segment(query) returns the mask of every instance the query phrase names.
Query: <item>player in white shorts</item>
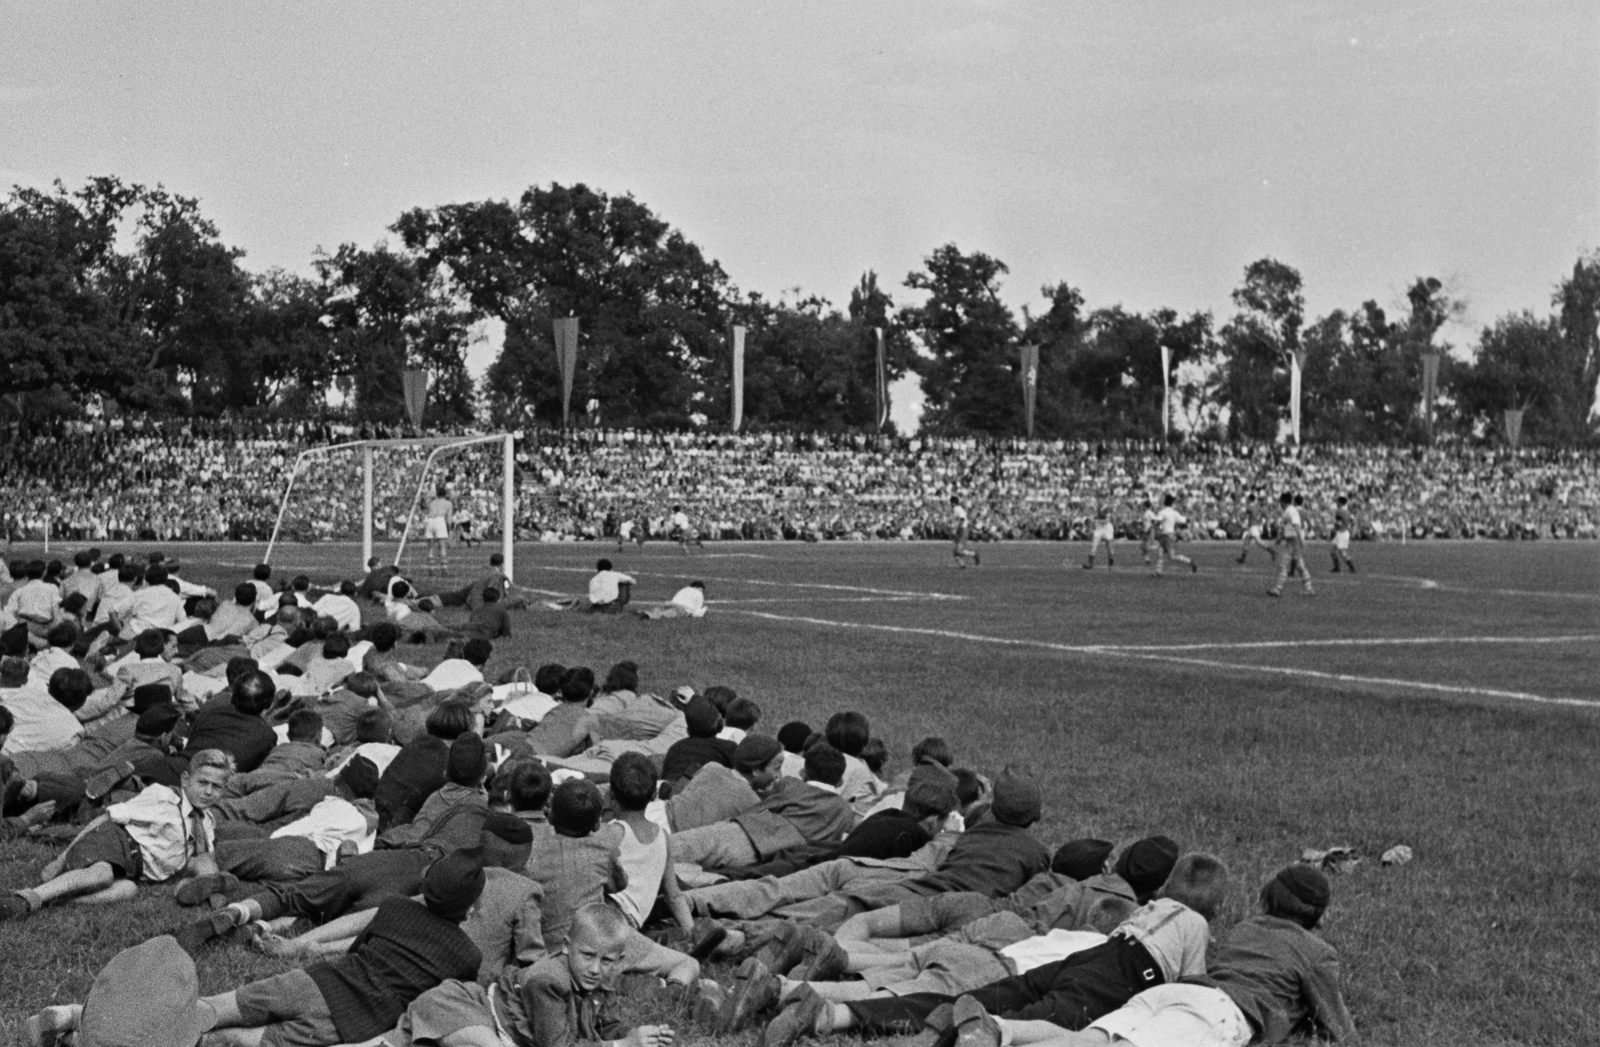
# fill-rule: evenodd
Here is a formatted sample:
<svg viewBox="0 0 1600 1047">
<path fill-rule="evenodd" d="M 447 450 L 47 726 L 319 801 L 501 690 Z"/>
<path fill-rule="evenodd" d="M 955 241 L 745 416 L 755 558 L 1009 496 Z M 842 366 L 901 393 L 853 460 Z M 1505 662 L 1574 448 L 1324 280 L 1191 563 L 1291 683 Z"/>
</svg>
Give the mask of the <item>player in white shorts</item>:
<svg viewBox="0 0 1600 1047">
<path fill-rule="evenodd" d="M 425 514 L 424 535 L 428 547 L 427 560 L 429 567 L 444 567 L 448 565 L 446 543 L 448 539 L 453 507 L 447 495 L 447 488 L 441 484 L 436 488 L 436 496 L 427 503 Z"/>
<path fill-rule="evenodd" d="M 1163 498 L 1163 508 L 1155 514 L 1157 533 L 1157 545 L 1154 571 L 1155 575 L 1161 575 L 1166 561 L 1188 565 L 1195 574 L 1198 570 L 1198 565 L 1190 558 L 1177 552 L 1178 529 L 1187 525 L 1187 520 L 1175 507 L 1175 496 L 1168 494 Z"/>
<path fill-rule="evenodd" d="M 959 496 L 951 496 L 954 538 L 952 551 L 958 567 L 966 568 L 966 559 L 971 556 L 974 566 L 980 565 L 981 561 L 977 551 L 968 549 L 969 519 L 967 511 L 962 505 Z"/>
<path fill-rule="evenodd" d="M 1334 535 L 1331 553 L 1333 562 L 1332 573 L 1339 573 L 1341 569 L 1341 560 L 1350 573 L 1356 573 L 1356 568 L 1349 554 L 1349 549 L 1353 527 L 1353 516 L 1348 507 L 1348 497 L 1341 495 L 1337 500 Z"/>
<path fill-rule="evenodd" d="M 1311 577 L 1304 559 L 1304 523 L 1294 495 L 1286 491 L 1280 496 L 1279 539 L 1280 545 L 1276 581 L 1268 591 L 1269 596 L 1281 597 L 1284 584 L 1292 574 L 1302 578 L 1304 592 L 1309 595 L 1313 592 Z"/>
<path fill-rule="evenodd" d="M 1265 514 L 1256 503 L 1256 498 L 1253 494 L 1248 496 L 1245 508 L 1245 527 L 1237 563 L 1243 564 L 1252 545 L 1262 548 L 1276 561 L 1276 551 L 1263 540 L 1263 518 Z"/>
<path fill-rule="evenodd" d="M 1082 566 L 1086 569 L 1093 569 L 1095 558 L 1103 544 L 1105 548 L 1108 568 L 1115 565 L 1113 548 L 1114 530 L 1109 504 L 1103 500 L 1098 504 L 1094 517 L 1091 549 L 1086 560 Z"/>
<path fill-rule="evenodd" d="M 691 538 L 696 538 L 696 544 L 703 547 L 703 542 L 694 535 L 690 520 L 681 505 L 674 504 L 669 523 L 670 536 L 677 542 L 683 554 L 688 556 L 688 546 Z"/>
</svg>

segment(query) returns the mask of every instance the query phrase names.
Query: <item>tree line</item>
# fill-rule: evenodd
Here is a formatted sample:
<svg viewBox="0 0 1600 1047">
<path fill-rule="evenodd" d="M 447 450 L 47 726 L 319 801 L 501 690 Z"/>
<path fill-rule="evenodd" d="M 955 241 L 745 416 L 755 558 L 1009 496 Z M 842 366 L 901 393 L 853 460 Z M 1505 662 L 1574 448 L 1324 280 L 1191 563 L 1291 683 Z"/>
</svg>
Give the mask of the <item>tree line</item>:
<svg viewBox="0 0 1600 1047">
<path fill-rule="evenodd" d="M 192 198 L 103 176 L 74 189 L 14 188 L 0 207 L 0 393 L 47 411 L 70 411 L 88 398 L 143 411 L 288 419 L 326 417 L 332 389 L 350 420 L 399 424 L 404 419 L 402 371 L 421 368 L 431 378 L 427 424 L 559 425 L 561 389 L 551 319 L 579 316 L 582 331 L 574 389 L 574 418 L 593 400 L 605 425 L 668 428 L 726 425 L 730 408 L 729 324 L 748 328 L 744 414 L 748 428 L 867 431 L 875 425 L 876 330 L 883 331 L 889 380 L 915 373 L 926 398 L 923 430 L 943 434 L 1017 435 L 1023 429 L 1021 347 L 1038 346 L 1035 436 L 1083 439 L 1159 438 L 1165 381 L 1171 384 L 1176 432 L 1223 438 L 1275 439 L 1288 415 L 1289 357 L 1303 361 L 1302 433 L 1305 439 L 1390 443 L 1430 437 L 1419 403 L 1423 356 L 1443 352 L 1433 432 L 1496 440 L 1506 408 L 1525 408 L 1524 441 L 1577 444 L 1594 439 L 1590 410 L 1600 372 L 1600 252 L 1580 257 L 1553 289 L 1549 314 L 1509 313 L 1483 329 L 1469 359 L 1451 355 L 1439 332 L 1462 308 L 1433 277 L 1417 277 L 1398 316 L 1373 302 L 1308 319 L 1300 273 L 1270 257 L 1248 264 L 1232 297 L 1233 315 L 1093 307 L 1066 281 L 1049 285 L 1018 316 L 1000 297 L 1007 266 L 984 253 L 940 245 L 894 289 L 865 272 L 842 310 L 818 295 L 771 298 L 737 288 L 717 261 L 631 195 L 613 196 L 581 184 L 532 186 L 518 198 L 409 209 L 389 228 L 395 242 L 316 251 L 307 276 L 278 269 L 252 273 Z M 505 323 L 505 347 L 477 388 L 464 365 L 474 324 L 491 317 Z"/>
</svg>

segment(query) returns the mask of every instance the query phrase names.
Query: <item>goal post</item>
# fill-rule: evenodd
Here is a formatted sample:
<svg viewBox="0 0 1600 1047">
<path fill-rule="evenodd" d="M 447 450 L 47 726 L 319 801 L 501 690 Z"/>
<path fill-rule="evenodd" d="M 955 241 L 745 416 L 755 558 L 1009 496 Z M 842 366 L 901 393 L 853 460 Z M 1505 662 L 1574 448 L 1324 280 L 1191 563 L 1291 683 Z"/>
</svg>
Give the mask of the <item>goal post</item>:
<svg viewBox="0 0 1600 1047">
<path fill-rule="evenodd" d="M 503 570 L 508 580 L 514 580 L 515 506 L 515 466 L 514 433 L 501 433 L 480 436 L 403 438 L 355 441 L 306 449 L 295 458 L 262 563 L 268 563 L 277 544 L 295 485 L 307 461 L 314 457 L 360 451 L 362 466 L 362 571 L 373 555 L 374 484 L 373 465 L 375 448 L 430 447 L 430 451 L 424 462 L 413 499 L 393 562 L 398 566 L 410 534 L 413 519 L 429 480 L 434 463 L 442 456 L 477 446 L 498 442 L 502 443 L 502 540 Z"/>
</svg>

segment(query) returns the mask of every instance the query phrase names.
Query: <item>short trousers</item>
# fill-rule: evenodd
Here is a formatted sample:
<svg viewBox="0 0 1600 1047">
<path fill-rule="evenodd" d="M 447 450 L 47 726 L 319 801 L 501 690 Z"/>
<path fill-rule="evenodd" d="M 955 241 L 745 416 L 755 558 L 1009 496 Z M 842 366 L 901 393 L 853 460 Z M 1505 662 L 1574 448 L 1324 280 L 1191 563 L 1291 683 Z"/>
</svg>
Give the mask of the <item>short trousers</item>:
<svg viewBox="0 0 1600 1047">
<path fill-rule="evenodd" d="M 118 877 L 136 880 L 142 875 L 142 855 L 137 845 L 123 827 L 108 820 L 81 838 L 65 852 L 63 871 L 73 871 L 87 868 L 99 862 L 109 863 Z"/>
<path fill-rule="evenodd" d="M 1097 542 L 1102 541 L 1112 541 L 1114 537 L 1114 529 L 1109 525 L 1103 526 L 1096 526 L 1093 531 L 1092 536 L 1093 541 Z"/>
<path fill-rule="evenodd" d="M 425 520 L 423 540 L 448 539 L 448 529 L 445 519 L 437 517 L 430 517 Z"/>
<path fill-rule="evenodd" d="M 972 921 L 997 912 L 996 906 L 992 900 L 979 893 L 961 891 L 911 898 L 899 904 L 902 935 L 906 937 L 948 933 Z"/>
<path fill-rule="evenodd" d="M 1334 548 L 1343 551 L 1348 551 L 1351 539 L 1351 535 L 1349 531 L 1340 531 L 1335 533 L 1333 541 Z"/>
<path fill-rule="evenodd" d="M 261 1047 L 329 1047 L 343 1042 L 321 990 L 304 970 L 295 969 L 269 978 L 249 983 L 236 991 L 236 1003 L 243 1025 L 247 1027 L 266 1026 Z"/>
<path fill-rule="evenodd" d="M 945 940 L 939 940 L 915 949 L 907 955 L 907 967 L 885 968 L 880 972 L 869 969 L 863 976 L 865 983 L 875 990 L 885 990 L 897 996 L 918 993 L 934 993 L 955 997 L 1012 976 L 1017 972 L 992 951 L 983 947 Z"/>
<path fill-rule="evenodd" d="M 657 943 L 638 931 L 633 929 L 629 935 L 625 948 L 622 967 L 624 973 L 649 974 L 664 978 L 669 971 L 687 958 L 686 954 L 671 949 Z"/>
<path fill-rule="evenodd" d="M 498 1032 L 489 990 L 475 983 L 448 980 L 425 992 L 412 1002 L 394 1030 L 386 1034 L 384 1042 L 391 1047 L 435 1047 L 453 1035 L 470 1028 L 484 1028 Z"/>
<path fill-rule="evenodd" d="M 1262 537 L 1262 527 L 1259 525 L 1253 525 L 1245 530 L 1244 535 L 1245 539 L 1253 538 L 1259 541 Z"/>
<path fill-rule="evenodd" d="M 1157 986 L 1138 994 L 1122 1007 L 1094 1021 L 1087 1027 L 1108 1033 L 1114 1043 L 1120 1040 L 1141 1047 L 1165 1047 L 1170 1044 L 1183 1044 L 1192 1047 L 1245 1047 L 1254 1035 L 1251 1025 L 1228 994 L 1217 988 L 1179 983 Z"/>
</svg>

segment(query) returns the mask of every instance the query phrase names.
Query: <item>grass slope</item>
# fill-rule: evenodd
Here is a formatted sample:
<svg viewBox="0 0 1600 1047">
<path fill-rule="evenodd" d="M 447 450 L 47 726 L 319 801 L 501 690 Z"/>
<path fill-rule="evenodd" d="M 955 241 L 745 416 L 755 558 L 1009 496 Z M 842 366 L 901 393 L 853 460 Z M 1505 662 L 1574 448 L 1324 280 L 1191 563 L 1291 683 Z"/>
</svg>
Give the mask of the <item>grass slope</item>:
<svg viewBox="0 0 1600 1047">
<path fill-rule="evenodd" d="M 640 578 L 640 598 L 664 599 L 687 578 L 705 578 L 716 607 L 703 621 L 654 623 L 535 611 L 514 614 L 517 637 L 497 650 L 492 668 L 549 661 L 604 667 L 623 656 L 638 660 L 649 688 L 727 683 L 764 706 L 766 731 L 796 717 L 818 725 L 837 709 L 860 708 L 900 762 L 912 742 L 930 732 L 949 737 L 961 761 L 991 771 L 1010 761 L 1030 765 L 1044 781 L 1046 815 L 1036 831 L 1049 845 L 1090 833 L 1121 842 L 1157 831 L 1226 859 L 1238 885 L 1218 933 L 1249 908 L 1259 882 L 1306 847 L 1356 846 L 1369 860 L 1339 879 L 1324 932 L 1344 956 L 1348 993 L 1364 1044 L 1584 1043 L 1600 1041 L 1600 1019 L 1589 988 L 1600 975 L 1600 875 L 1593 858 L 1600 790 L 1589 761 L 1600 740 L 1597 710 L 1371 682 L 1393 680 L 1594 701 L 1596 640 L 1532 643 L 1525 639 L 1600 634 L 1600 563 L 1591 544 L 1438 544 L 1357 547 L 1362 574 L 1329 576 L 1321 549 L 1313 557 L 1318 595 L 1267 599 L 1265 557 L 1240 569 L 1227 546 L 1199 546 L 1202 574 L 1149 578 L 1126 547 L 1116 572 L 1061 567 L 1082 547 L 1022 544 L 984 547 L 984 567 L 957 572 L 943 547 L 925 545 L 734 546 L 687 558 L 661 545 L 612 556 Z M 97 968 L 118 949 L 175 924 L 180 914 L 158 890 L 125 909 L 50 911 L 0 930 L 8 962 L 0 967 L 0 1038 L 19 1034 L 21 1018 L 43 1004 L 82 998 Z M 577 591 L 602 547 L 542 546 L 520 550 L 519 581 L 550 591 Z M 214 992 L 281 967 L 228 946 L 202 963 L 202 988 Z M 1085 650 L 1105 646 L 1257 644 L 1437 637 L 1510 638 L 1457 644 L 1218 647 L 1166 652 Z M 232 582 L 256 550 L 223 546 L 183 551 L 186 577 Z M 359 557 L 348 546 L 286 549 L 287 569 L 331 580 Z M 0 848 L 0 885 L 26 885 L 51 852 L 27 842 Z M 1412 865 L 1383 870 L 1375 857 L 1398 842 L 1415 849 Z M 1263 674 L 1260 666 L 1364 678 L 1357 680 Z M 1152 654 L 1218 664 L 1145 660 Z"/>
</svg>

